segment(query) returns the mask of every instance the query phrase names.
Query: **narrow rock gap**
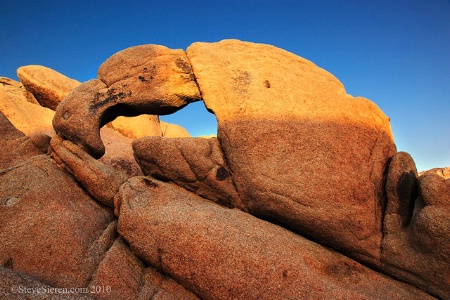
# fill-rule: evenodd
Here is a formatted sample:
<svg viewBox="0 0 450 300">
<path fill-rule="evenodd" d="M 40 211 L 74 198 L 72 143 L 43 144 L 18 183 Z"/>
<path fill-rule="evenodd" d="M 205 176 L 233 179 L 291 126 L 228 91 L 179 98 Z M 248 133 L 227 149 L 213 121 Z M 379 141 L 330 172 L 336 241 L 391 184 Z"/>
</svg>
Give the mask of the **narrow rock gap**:
<svg viewBox="0 0 450 300">
<path fill-rule="evenodd" d="M 240 206 L 242 206 L 238 208 L 247 213 L 249 213 L 246 205 L 243 200 L 242 195 L 237 186 L 234 179 L 234 172 L 227 156 L 224 150 L 222 140 L 219 136 L 219 133 L 217 138 L 221 152 L 223 156 L 223 160 L 225 165 L 229 171 L 230 173 L 230 177 L 232 185 L 238 196 Z"/>
<path fill-rule="evenodd" d="M 5 175 L 11 171 L 22 167 L 25 166 L 31 162 L 29 161 L 36 160 L 44 160 L 47 155 L 48 154 L 40 154 L 31 157 L 25 160 L 24 162 L 16 164 L 17 165 L 12 166 L 2 169 L 0 169 L 0 176 Z"/>
<path fill-rule="evenodd" d="M 157 271 L 161 273 L 165 278 L 167 275 L 164 269 L 163 264 L 163 260 L 162 255 L 163 257 L 163 252 L 162 248 L 158 247 L 157 249 L 158 257 L 158 267 Z"/>
<path fill-rule="evenodd" d="M 13 265 L 13 261 L 11 257 L 10 257 L 0 266 L 2 267 L 10 269 L 14 269 Z"/>
<path fill-rule="evenodd" d="M 195 177 L 196 180 L 198 181 L 202 181 L 206 178 L 200 178 L 198 173 L 195 168 L 195 167 L 192 166 L 192 164 L 190 164 L 190 160 L 189 159 L 186 155 L 181 146 L 182 145 L 177 144 L 175 145 L 177 149 L 181 155 L 181 156 L 184 160 L 184 161 L 189 168 L 189 169 Z"/>
<path fill-rule="evenodd" d="M 70 176 L 75 184 L 97 205 L 101 208 L 106 210 L 112 214 L 114 214 L 114 208 L 112 207 L 107 206 L 95 198 L 88 190 L 74 175 L 67 171 L 61 166 L 57 166 L 63 171 L 69 176 Z M 57 163 L 53 160 L 54 163 L 56 164 Z M 116 218 L 113 220 L 117 220 Z"/>
<path fill-rule="evenodd" d="M 391 156 L 386 163 L 384 173 L 383 171 L 382 184 L 382 196 L 383 204 L 382 202 L 381 221 L 381 235 L 380 256 L 380 265 L 382 270 L 384 266 L 383 259 L 383 249 L 384 241 L 386 233 L 385 222 L 385 217 L 387 213 L 388 201 L 389 201 L 388 196 L 387 190 L 387 186 L 389 170 L 392 161 L 392 157 Z"/>
<path fill-rule="evenodd" d="M 86 287 L 89 287 L 91 285 L 92 281 L 100 266 L 104 259 L 105 259 L 106 255 L 112 247 L 117 239 L 120 238 L 120 237 L 117 230 L 117 219 L 115 218 L 110 222 L 108 223 L 101 233 L 97 238 L 92 244 L 88 251 L 92 251 L 94 246 L 99 246 L 95 244 L 106 234 L 111 234 L 113 233 L 107 231 L 113 231 L 114 236 L 109 243 L 105 248 L 101 256 L 92 272 L 87 282 L 88 282 Z M 92 257 L 93 253 L 90 253 L 90 257 Z M 115 228 L 111 228 L 111 226 L 113 227 Z"/>
<path fill-rule="evenodd" d="M 141 275 L 139 281 L 139 287 L 137 295 L 138 295 L 139 299 L 143 299 L 141 294 L 143 293 L 143 290 L 146 285 L 146 278 L 147 270 L 150 268 L 154 269 L 150 266 L 137 255 L 132 251 L 127 241 L 127 244 L 125 244 L 128 248 L 129 249 L 131 254 L 133 254 L 140 263 L 142 268 L 141 269 Z M 149 299 L 154 299 L 155 295 L 157 294 L 162 283 L 162 280 L 156 284 L 156 287 L 152 292 Z M 126 241 L 123 238 L 122 241 Z"/>
</svg>

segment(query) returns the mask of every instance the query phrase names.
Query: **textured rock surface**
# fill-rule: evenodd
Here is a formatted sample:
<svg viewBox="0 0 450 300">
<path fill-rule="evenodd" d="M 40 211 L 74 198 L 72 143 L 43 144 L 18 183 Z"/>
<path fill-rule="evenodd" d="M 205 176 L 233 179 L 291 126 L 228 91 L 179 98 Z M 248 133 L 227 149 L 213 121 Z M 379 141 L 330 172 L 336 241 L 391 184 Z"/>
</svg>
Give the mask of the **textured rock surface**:
<svg viewBox="0 0 450 300">
<path fill-rule="evenodd" d="M 421 291 L 391 279 L 367 268 L 346 257 L 296 235 L 287 230 L 256 218 L 239 210 L 225 208 L 196 196 L 177 186 L 143 177 L 134 177 L 123 185 L 116 199 L 116 209 L 119 214 L 118 231 L 129 243 L 134 253 L 165 274 L 169 275 L 204 299 L 323 299 L 333 295 L 333 299 L 424 299 L 431 298 Z"/>
<path fill-rule="evenodd" d="M 34 278 L 8 268 L 0 267 L 0 296 L 2 299 L 15 300 L 33 299 L 46 300 L 63 300 L 68 299 L 87 300 L 93 300 L 94 298 L 89 297 L 89 291 L 82 290 L 79 292 L 75 292 L 75 290 L 64 290 L 48 285 L 42 283 Z"/>
<path fill-rule="evenodd" d="M 105 153 L 99 161 L 111 166 L 117 170 L 123 172 L 129 176 L 138 176 L 143 175 L 139 165 L 135 161 L 133 152 L 132 147 L 132 140 L 125 137 L 119 133 L 108 127 L 104 126 L 100 131 L 101 137 L 103 142 L 105 146 Z"/>
<path fill-rule="evenodd" d="M 90 153 L 97 158 L 104 154 L 104 146 L 100 138 L 99 128 L 119 115 L 129 116 L 146 113 L 158 115 L 175 112 L 189 103 L 200 99 L 200 95 L 188 60 L 183 50 L 174 50 L 161 46 L 145 45 L 126 49 L 115 54 L 102 64 L 98 71 L 98 79 L 89 81 L 80 86 L 64 100 L 58 108 L 53 123 L 55 130 L 62 136 L 80 144 Z"/>
<path fill-rule="evenodd" d="M 102 103 L 108 101 L 100 100 L 100 96 L 106 97 L 107 87 L 103 82 L 97 79 L 93 79 L 83 83 L 74 90 L 73 93 L 69 94 L 57 109 L 53 122 L 53 126 L 55 130 L 60 136 L 71 140 L 82 146 L 87 150 L 91 148 L 99 148 L 102 155 L 104 151 L 104 146 L 100 140 L 100 116 L 96 115 L 96 110 L 90 110 L 90 106 L 98 102 Z"/>
<path fill-rule="evenodd" d="M 0 298 L 22 299 L 27 296 L 12 294 L 11 285 L 100 289 L 93 299 L 199 299 L 259 299 L 432 299 L 430 295 L 449 300 L 450 230 L 450 168 L 438 168 L 417 174 L 414 162 L 407 153 L 396 153 L 387 117 L 368 99 L 350 97 L 335 77 L 306 60 L 275 47 L 235 41 L 223 41 L 215 44 L 196 43 L 187 52 L 151 45 L 129 48 L 114 55 L 99 68 L 99 78 L 80 85 L 60 104 L 55 120 L 60 136 L 53 137 L 43 134 L 38 114 L 28 116 L 26 109 L 36 100 L 20 83 L 0 77 L 0 220 Z M 124 126 L 132 138 L 148 134 L 157 135 L 133 141 L 134 154 L 140 165 L 133 158 L 132 140 L 113 130 L 114 124 L 99 128 L 120 114 L 132 115 L 144 112 L 155 114 L 172 112 L 201 97 L 193 69 L 208 109 L 215 112 L 218 120 L 218 139 L 168 138 L 188 135 L 181 127 L 147 119 L 137 127 L 150 123 L 151 127 L 134 129 L 133 120 Z M 29 299 L 66 299 L 34 294 Z M 150 177 L 130 177 L 141 175 L 142 171 Z"/>
<path fill-rule="evenodd" d="M 34 99 L 33 95 L 24 90 L 19 82 L 4 79 L 5 85 L 0 84 L 0 114 L 7 117 L 0 117 L 2 135 L 1 144 L 6 151 L 0 152 L 0 160 L 5 156 L 14 161 L 14 157 L 20 160 L 24 158 L 25 152 L 35 148 L 31 144 L 35 145 L 41 153 L 46 153 L 50 137 L 46 135 L 54 136 L 54 131 L 52 125 L 52 120 L 55 113 L 47 108 L 26 101 L 27 95 Z M 132 140 L 126 138 L 122 135 L 114 131 L 110 128 L 104 127 L 101 131 L 101 135 L 107 149 L 105 154 L 102 158 L 102 162 L 113 167 L 131 176 L 143 175 L 134 159 L 131 144 Z M 14 133 L 20 130 L 24 133 Z"/>
<path fill-rule="evenodd" d="M 450 168 L 439 168 L 437 169 L 433 169 L 425 172 L 420 175 L 419 180 L 421 195 L 424 199 L 425 203 L 429 205 L 444 206 L 450 206 L 450 176 L 449 172 Z"/>
<path fill-rule="evenodd" d="M 227 40 L 216 43 L 195 43 L 187 49 L 205 104 L 216 115 L 218 122 L 218 135 L 241 200 L 251 213 L 281 224 L 323 243 L 339 249 L 354 257 L 375 265 L 380 265 L 381 237 L 381 224 L 384 198 L 383 191 L 383 173 L 388 160 L 396 151 L 388 119 L 374 103 L 361 97 L 354 98 L 346 94 L 344 87 L 334 76 L 310 62 L 291 53 L 272 46 Z"/>
<path fill-rule="evenodd" d="M 110 286 L 110 293 L 100 293 L 98 299 L 138 299 L 141 281 L 143 265 L 126 247 L 120 240 L 116 240 L 112 246 L 105 255 L 98 268 L 92 278 L 90 285 L 91 287 L 100 286 Z"/>
<path fill-rule="evenodd" d="M 7 91 L 10 93 L 17 94 L 23 96 L 27 99 L 28 102 L 35 104 L 39 104 L 39 103 L 35 98 L 32 93 L 26 90 L 26 89 L 22 83 L 9 78 L 4 77 L 0 77 L 0 86 L 2 86 L 2 92 Z"/>
<path fill-rule="evenodd" d="M 237 207 L 244 209 L 235 189 L 228 166 L 226 164 L 219 144 L 216 138 L 209 139 L 193 138 L 174 138 L 170 139 L 159 137 L 147 137 L 133 142 L 133 148 L 135 156 L 145 175 L 149 175 L 162 180 L 169 180 L 201 196 L 223 205 Z"/>
<path fill-rule="evenodd" d="M 387 181 L 387 188 L 388 201 L 384 221 L 384 233 L 382 259 L 384 270 L 396 277 L 420 287 L 432 294 L 447 300 L 450 294 L 450 250 L 449 246 L 450 236 L 450 180 L 436 174 L 436 169 L 423 173 L 418 179 L 414 161 L 408 153 L 397 153 L 390 163 Z"/>
<path fill-rule="evenodd" d="M 113 199 L 120 187 L 128 178 L 125 174 L 93 158 L 78 146 L 69 141 L 61 139 L 60 137 L 54 137 L 51 141 L 51 146 L 54 152 L 54 158 L 79 181 L 96 200 L 108 206 L 113 207 Z"/>
<path fill-rule="evenodd" d="M 96 298 L 99 299 L 153 299 L 157 300 L 168 299 L 178 299 L 182 300 L 195 299 L 199 299 L 194 295 L 185 289 L 174 281 L 160 274 L 150 267 L 146 267 L 143 262 L 138 259 L 122 241 L 118 239 L 105 255 L 91 281 L 90 286 L 93 290 L 96 287 L 110 287 L 110 293 L 99 293 Z"/>
<path fill-rule="evenodd" d="M 44 283 L 58 287 L 86 287 L 91 275 L 95 270 L 103 254 L 112 243 L 115 235 L 114 229 L 109 226 L 113 218 L 112 214 L 100 206 L 86 195 L 70 176 L 57 167 L 55 163 L 46 154 L 33 157 L 19 165 L 0 171 L 0 241 L 0 265 L 16 270 L 35 277 Z"/>
<path fill-rule="evenodd" d="M 445 179 L 449 179 L 450 177 L 450 167 L 446 167 L 444 168 L 434 168 L 430 170 L 428 170 L 428 172 L 432 172 L 440 176 Z M 419 175 L 420 175 L 425 172 L 421 172 Z"/>
<path fill-rule="evenodd" d="M 9 79 L 0 82 L 0 112 L 4 114 L 15 127 L 26 135 L 41 134 L 54 135 L 54 131 L 52 127 L 52 121 L 54 114 L 52 110 L 43 107 L 37 104 L 33 103 L 34 96 L 27 91 L 17 82 Z"/>
<path fill-rule="evenodd" d="M 198 299 L 197 297 L 172 280 L 141 264 L 142 268 L 139 272 L 138 292 L 129 298 L 129 280 L 126 270 L 132 268 L 130 261 L 139 261 L 124 245 L 117 242 L 108 250 L 116 236 L 115 222 L 109 223 L 113 215 L 97 205 L 63 172 L 45 155 L 25 136 L 12 125 L 4 116 L 0 113 L 0 142 L 3 146 L 0 168 L 0 237 L 2 241 L 0 248 L 0 265 L 8 268 L 1 268 L 0 298 L 5 297 L 9 299 L 68 299 L 67 294 L 59 295 L 48 291 L 60 287 L 68 289 L 73 288 L 87 287 L 88 292 L 79 294 L 70 294 L 71 299 L 136 299 L 139 295 L 144 299 Z M 56 137 L 52 139 L 52 145 L 62 157 L 56 157 L 60 161 L 64 158 L 65 167 L 75 174 L 78 180 L 85 180 L 84 186 L 98 188 L 97 193 L 108 193 L 106 184 L 113 185 L 115 178 L 123 178 L 123 173 L 118 173 L 84 153 L 78 146 Z M 19 286 L 23 288 L 40 288 L 39 293 L 21 294 L 13 288 Z M 22 143 L 25 151 L 17 151 Z M 28 274 L 40 279 L 27 278 Z M 100 292 L 94 293 L 97 287 L 101 287 Z M 10 150 L 6 146 L 14 147 L 16 151 Z M 26 174 L 25 179 L 19 174 Z"/>
<path fill-rule="evenodd" d="M 55 110 L 61 101 L 73 90 L 81 83 L 76 80 L 72 79 L 54 70 L 44 66 L 36 65 L 29 65 L 27 66 L 23 66 L 17 69 L 17 75 L 27 90 L 31 92 L 42 106 Z"/>
<path fill-rule="evenodd" d="M 0 152 L 0 169 L 6 169 L 22 162 L 27 159 L 36 155 L 42 154 L 45 152 L 32 141 L 36 139 L 32 139 L 27 137 L 21 132 L 15 128 L 9 120 L 0 112 L 0 149 L 3 149 Z"/>
</svg>

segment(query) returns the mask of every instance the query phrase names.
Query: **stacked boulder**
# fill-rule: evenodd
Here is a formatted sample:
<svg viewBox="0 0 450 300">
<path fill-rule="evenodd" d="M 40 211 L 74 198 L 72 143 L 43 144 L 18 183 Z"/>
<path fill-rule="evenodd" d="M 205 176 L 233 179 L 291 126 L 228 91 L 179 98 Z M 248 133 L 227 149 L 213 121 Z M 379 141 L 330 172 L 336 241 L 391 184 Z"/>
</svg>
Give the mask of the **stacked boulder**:
<svg viewBox="0 0 450 300">
<path fill-rule="evenodd" d="M 407 153 L 397 152 L 387 116 L 369 99 L 347 95 L 343 86 L 333 75 L 302 58 L 273 46 L 230 40 L 215 43 L 195 43 L 185 51 L 154 45 L 131 47 L 115 54 L 99 67 L 98 78 L 78 85 L 55 108 L 52 139 L 20 133 L 2 114 L 1 145 L 9 150 L 0 155 L 0 215 L 5 225 L 0 227 L 0 236 L 5 242 L 0 247 L 1 273 L 9 280 L 0 287 L 0 293 L 13 297 L 10 286 L 27 277 L 26 285 L 34 286 L 39 283 L 50 287 L 72 288 L 79 296 L 103 299 L 427 299 L 449 298 L 450 183 L 447 169 L 434 169 L 418 176 L 413 159 Z M 133 156 L 141 174 L 103 160 L 118 145 L 101 132 L 101 127 L 118 116 L 171 114 L 192 102 L 202 100 L 219 121 L 217 138 L 165 138 L 163 133 L 149 134 L 132 142 Z M 132 161 L 122 153 L 118 158 Z M 27 173 L 27 181 L 18 179 Z M 33 92 L 43 89 L 28 87 Z"/>
</svg>

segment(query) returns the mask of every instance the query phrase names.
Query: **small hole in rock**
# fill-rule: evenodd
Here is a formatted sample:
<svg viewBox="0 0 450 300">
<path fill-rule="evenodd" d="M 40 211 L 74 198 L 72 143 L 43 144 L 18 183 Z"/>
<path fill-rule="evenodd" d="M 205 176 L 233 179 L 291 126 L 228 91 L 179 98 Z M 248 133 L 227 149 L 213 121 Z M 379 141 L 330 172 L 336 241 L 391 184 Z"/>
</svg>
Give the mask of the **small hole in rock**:
<svg viewBox="0 0 450 300">
<path fill-rule="evenodd" d="M 63 113 L 62 118 L 65 120 L 69 119 L 71 115 L 72 114 L 68 111 L 67 111 Z"/>
<path fill-rule="evenodd" d="M 216 179 L 220 181 L 224 180 L 230 176 L 229 172 L 223 167 L 220 167 L 216 172 Z"/>
</svg>

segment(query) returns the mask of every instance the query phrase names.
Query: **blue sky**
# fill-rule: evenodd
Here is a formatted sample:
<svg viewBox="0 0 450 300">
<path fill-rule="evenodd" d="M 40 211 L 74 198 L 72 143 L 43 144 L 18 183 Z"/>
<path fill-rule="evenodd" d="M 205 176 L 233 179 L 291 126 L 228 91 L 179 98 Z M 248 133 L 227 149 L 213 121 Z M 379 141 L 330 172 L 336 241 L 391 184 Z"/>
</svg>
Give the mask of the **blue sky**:
<svg viewBox="0 0 450 300">
<path fill-rule="evenodd" d="M 444 0 L 342 0 L 326 0 L 304 1 L 300 0 L 178 1 L 88 1 L 42 0 L 38 1 L 0 0 L 0 75 L 16 79 L 16 69 L 22 65 L 41 64 L 82 82 L 96 77 L 97 67 L 111 55 L 127 47 L 143 44 L 161 44 L 169 47 L 186 49 L 191 43 L 198 41 L 212 42 L 232 38 L 275 45 L 308 59 L 335 75 L 344 85 L 349 94 L 370 98 L 389 116 L 398 150 L 410 152 L 420 170 L 450 165 L 450 0 Z M 165 121 L 177 123 L 187 128 L 192 135 L 215 133 L 217 125 L 214 116 L 206 112 L 201 102 L 188 106 L 174 115 L 163 117 Z"/>
</svg>

